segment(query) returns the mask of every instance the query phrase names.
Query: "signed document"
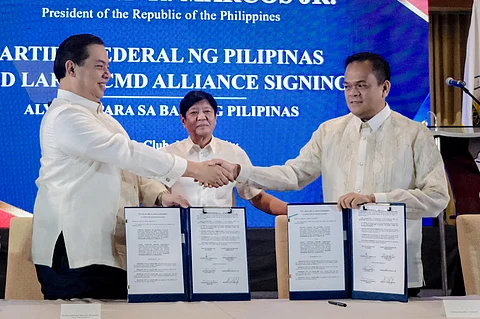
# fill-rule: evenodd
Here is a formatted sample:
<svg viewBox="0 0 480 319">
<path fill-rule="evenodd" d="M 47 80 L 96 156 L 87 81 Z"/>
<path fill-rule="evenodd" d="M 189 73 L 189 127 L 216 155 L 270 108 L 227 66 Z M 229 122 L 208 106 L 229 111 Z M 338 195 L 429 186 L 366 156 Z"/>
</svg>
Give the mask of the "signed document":
<svg viewBox="0 0 480 319">
<path fill-rule="evenodd" d="M 129 288 L 128 294 L 185 294 L 182 248 L 181 217 L 179 208 L 139 208 L 125 208 L 127 247 L 127 275 Z"/>
<path fill-rule="evenodd" d="M 344 246 L 342 213 L 338 211 L 336 205 L 288 205 L 288 211 L 289 259 L 290 291 L 320 291 L 345 290 Z"/>
<path fill-rule="evenodd" d="M 352 244 L 354 272 L 353 279 L 353 290 L 367 292 L 382 293 L 403 294 L 405 289 L 405 227 L 404 206 L 377 205 L 373 206 L 365 204 L 362 208 L 352 211 L 352 231 L 353 237 Z"/>
<path fill-rule="evenodd" d="M 217 294 L 240 293 L 249 293 L 248 269 L 247 260 L 245 214 L 244 208 L 190 208 L 190 234 L 192 278 L 192 294 Z"/>
<path fill-rule="evenodd" d="M 290 300 L 299 300 L 347 298 L 408 302 L 407 285 L 406 242 L 406 205 L 398 203 L 362 205 L 359 209 L 345 209 L 339 212 L 336 204 L 288 204 L 288 256 Z"/>
</svg>

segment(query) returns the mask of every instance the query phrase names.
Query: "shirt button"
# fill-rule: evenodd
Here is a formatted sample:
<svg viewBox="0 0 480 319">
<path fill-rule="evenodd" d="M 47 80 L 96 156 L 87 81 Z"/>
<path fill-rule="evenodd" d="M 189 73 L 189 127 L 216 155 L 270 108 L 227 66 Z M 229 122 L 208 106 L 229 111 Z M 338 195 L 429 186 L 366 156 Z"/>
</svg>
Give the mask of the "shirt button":
<svg viewBox="0 0 480 319">
<path fill-rule="evenodd" d="M 170 182 L 170 178 L 166 178 L 166 181 L 169 182 Z"/>
<path fill-rule="evenodd" d="M 358 188 L 357 193 L 360 193 L 362 191 L 359 189 Z"/>
<path fill-rule="evenodd" d="M 362 166 L 363 166 L 363 162 L 360 162 L 359 165 Z"/>
</svg>

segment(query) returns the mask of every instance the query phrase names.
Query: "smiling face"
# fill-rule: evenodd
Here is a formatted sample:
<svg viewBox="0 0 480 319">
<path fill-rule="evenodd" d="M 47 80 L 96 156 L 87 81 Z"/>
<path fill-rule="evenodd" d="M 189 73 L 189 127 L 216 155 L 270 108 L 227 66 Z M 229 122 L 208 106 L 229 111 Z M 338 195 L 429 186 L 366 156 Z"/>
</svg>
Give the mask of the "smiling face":
<svg viewBox="0 0 480 319">
<path fill-rule="evenodd" d="M 108 56 L 104 46 L 96 44 L 87 46 L 88 58 L 84 60 L 82 64 L 76 64 L 69 60 L 66 64 L 66 71 L 72 78 L 72 91 L 75 93 L 92 101 L 99 102 L 102 97 L 103 97 L 106 86 L 106 84 L 110 78 L 110 76 Z"/>
<path fill-rule="evenodd" d="M 180 115 L 182 123 L 193 141 L 196 142 L 200 140 L 209 140 L 211 137 L 215 127 L 216 123 L 216 116 L 215 112 L 213 108 L 207 100 L 201 100 L 190 107 L 186 112 L 186 116 Z"/>
<path fill-rule="evenodd" d="M 390 82 L 387 80 L 379 84 L 371 63 L 369 60 L 360 62 L 356 61 L 349 64 L 346 69 L 344 78 L 345 96 L 347 105 L 352 114 L 358 117 L 364 121 L 367 121 L 373 117 L 384 108 L 386 104 L 385 100 L 388 95 L 390 88 Z"/>
</svg>

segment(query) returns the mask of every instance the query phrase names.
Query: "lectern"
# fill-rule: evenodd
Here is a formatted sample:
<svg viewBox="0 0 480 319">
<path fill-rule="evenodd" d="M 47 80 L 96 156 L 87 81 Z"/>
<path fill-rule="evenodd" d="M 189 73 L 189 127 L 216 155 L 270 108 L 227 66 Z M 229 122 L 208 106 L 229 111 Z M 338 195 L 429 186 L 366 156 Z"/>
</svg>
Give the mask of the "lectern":
<svg viewBox="0 0 480 319">
<path fill-rule="evenodd" d="M 454 126 L 438 126 L 434 127 L 430 127 L 442 156 L 453 196 L 455 211 L 455 215 L 480 213 L 480 172 L 475 160 L 480 152 L 480 127 Z M 446 295 L 448 286 L 447 279 L 447 270 L 444 222 L 443 223 L 444 212 L 439 217 L 440 243 L 441 258 L 442 288 L 443 294 Z"/>
</svg>

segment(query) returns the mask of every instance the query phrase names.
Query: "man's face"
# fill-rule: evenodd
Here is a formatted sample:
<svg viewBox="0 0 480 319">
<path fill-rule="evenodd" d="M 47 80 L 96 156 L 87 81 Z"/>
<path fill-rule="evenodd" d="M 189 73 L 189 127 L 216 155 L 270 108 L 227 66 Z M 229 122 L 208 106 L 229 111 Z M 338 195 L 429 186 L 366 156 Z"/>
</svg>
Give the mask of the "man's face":
<svg viewBox="0 0 480 319">
<path fill-rule="evenodd" d="M 106 84 L 110 78 L 108 55 L 103 45 L 92 44 L 87 47 L 88 57 L 84 62 L 82 66 L 78 65 L 75 65 L 74 70 L 74 79 L 73 84 L 75 88 L 75 93 L 88 99 L 97 102 L 103 97 L 106 86 Z"/>
<path fill-rule="evenodd" d="M 207 138 L 211 136 L 215 127 L 216 123 L 216 115 L 213 108 L 207 100 L 201 100 L 190 107 L 186 113 L 184 118 L 181 114 L 181 119 L 182 123 L 192 139 L 194 141 L 199 138 Z"/>
<path fill-rule="evenodd" d="M 348 65 L 345 71 L 344 83 L 345 89 L 345 96 L 347 105 L 351 113 L 363 120 L 367 121 L 381 111 L 385 105 L 385 99 L 388 95 L 390 88 L 390 82 L 387 80 L 379 85 L 370 61 L 364 61 L 362 62 L 353 62 Z"/>
</svg>

